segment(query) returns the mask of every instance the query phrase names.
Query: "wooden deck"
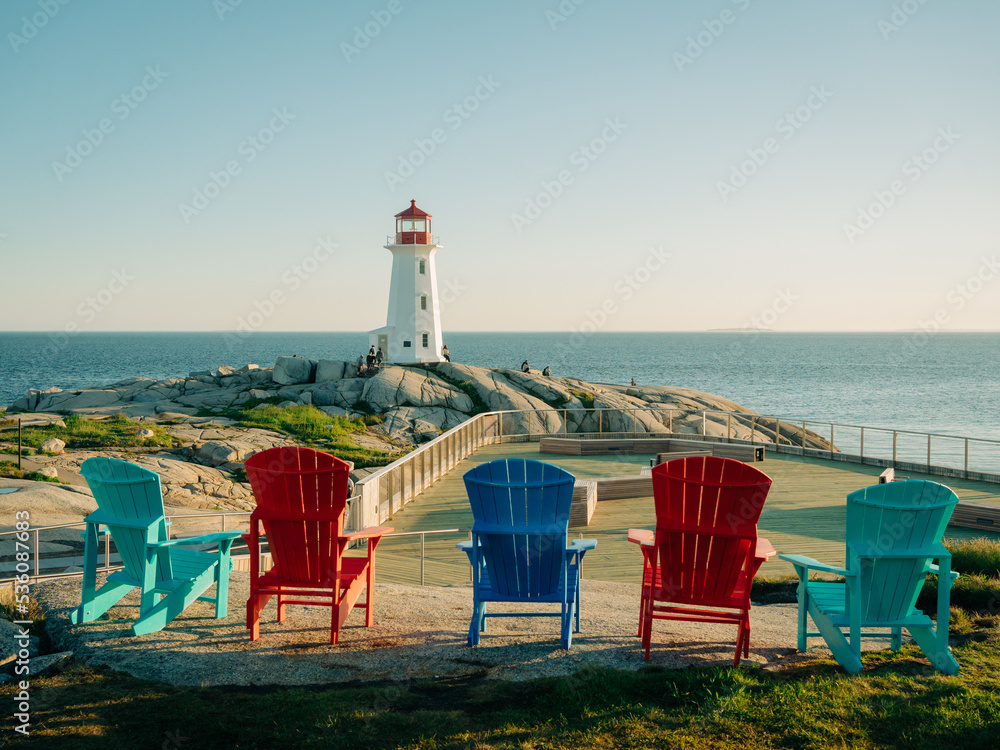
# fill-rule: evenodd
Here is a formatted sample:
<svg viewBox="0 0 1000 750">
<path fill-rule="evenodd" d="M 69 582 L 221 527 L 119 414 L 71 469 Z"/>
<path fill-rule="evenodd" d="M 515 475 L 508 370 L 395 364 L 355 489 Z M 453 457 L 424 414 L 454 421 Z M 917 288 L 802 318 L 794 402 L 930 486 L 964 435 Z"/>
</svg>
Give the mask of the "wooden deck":
<svg viewBox="0 0 1000 750">
<path fill-rule="evenodd" d="M 876 483 L 881 468 L 768 453 L 766 461 L 755 465 L 774 479 L 759 525 L 760 535 L 768 538 L 779 552 L 803 554 L 834 564 L 843 564 L 844 548 L 845 498 L 848 492 Z M 581 479 L 612 476 L 636 476 L 652 456 L 638 455 L 581 456 L 538 454 L 538 443 L 515 443 L 483 448 L 459 464 L 457 468 L 385 524 L 400 532 L 471 527 L 472 519 L 462 480 L 463 473 L 478 463 L 505 457 L 535 458 L 557 464 Z M 598 540 L 597 548 L 585 556 L 584 573 L 585 578 L 639 583 L 641 555 L 625 538 L 628 527 L 653 528 L 656 522 L 651 497 L 599 501 L 589 527 L 572 532 Z M 454 548 L 456 542 L 469 537 L 467 533 L 426 536 L 424 582 L 429 585 L 456 585 L 469 581 L 468 557 Z M 420 583 L 420 542 L 418 537 L 386 538 L 377 550 L 377 579 L 399 583 Z M 963 500 L 1000 508 L 1000 485 L 948 478 L 944 482 Z M 759 575 L 774 577 L 793 574 L 791 566 L 774 558 L 763 566 Z M 981 531 L 948 527 L 948 538 L 969 538 L 985 535 Z M 911 479 L 943 479 L 906 472 Z"/>
</svg>

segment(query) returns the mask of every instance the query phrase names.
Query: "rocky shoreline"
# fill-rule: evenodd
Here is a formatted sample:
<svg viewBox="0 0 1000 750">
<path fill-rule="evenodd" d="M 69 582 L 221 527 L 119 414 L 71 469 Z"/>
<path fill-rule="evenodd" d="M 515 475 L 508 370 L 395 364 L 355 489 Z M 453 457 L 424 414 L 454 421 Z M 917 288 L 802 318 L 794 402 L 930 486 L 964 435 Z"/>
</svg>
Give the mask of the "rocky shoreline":
<svg viewBox="0 0 1000 750">
<path fill-rule="evenodd" d="M 749 423 L 756 413 L 724 397 L 678 387 L 595 384 L 571 378 L 547 377 L 539 373 L 447 363 L 419 366 L 387 366 L 369 377 L 358 377 L 354 363 L 281 356 L 270 369 L 250 363 L 238 369 L 228 366 L 161 380 L 136 377 L 104 387 L 75 390 L 31 389 L 6 410 L 8 417 L 16 413 L 32 414 L 32 420 L 57 421 L 69 413 L 97 420 L 122 413 L 137 424 L 156 423 L 179 441 L 180 449 L 78 450 L 31 458 L 63 480 L 77 484 L 79 466 L 89 455 L 120 455 L 160 473 L 167 503 L 181 508 L 249 510 L 253 507 L 249 486 L 241 481 L 242 461 L 256 451 L 296 442 L 289 436 L 268 430 L 240 427 L 225 415 L 230 410 L 271 403 L 283 408 L 308 404 L 335 418 L 377 415 L 381 421 L 356 437 L 360 444 L 390 453 L 401 452 L 433 438 L 483 411 L 523 412 L 505 417 L 504 430 L 508 433 L 528 431 L 528 409 L 533 432 L 664 432 L 668 425 L 674 433 L 719 435 L 749 440 L 752 429 L 758 440 L 801 444 L 802 432 L 783 424 L 780 437 L 775 435 L 773 422 Z M 829 443 L 817 434 L 806 432 L 806 447 L 829 450 Z M 707 411 L 736 412 L 731 419 L 724 414 L 702 414 Z"/>
</svg>

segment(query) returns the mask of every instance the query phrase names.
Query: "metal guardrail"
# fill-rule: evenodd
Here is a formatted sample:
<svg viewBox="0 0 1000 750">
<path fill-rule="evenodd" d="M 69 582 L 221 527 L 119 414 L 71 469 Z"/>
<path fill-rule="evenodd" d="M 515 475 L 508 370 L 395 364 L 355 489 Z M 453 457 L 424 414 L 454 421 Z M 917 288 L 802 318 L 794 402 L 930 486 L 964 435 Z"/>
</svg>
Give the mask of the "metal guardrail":
<svg viewBox="0 0 1000 750">
<path fill-rule="evenodd" d="M 61 524 L 39 527 L 33 527 L 27 530 L 33 537 L 33 571 L 30 577 L 35 580 L 80 576 L 83 572 L 73 573 L 42 574 L 40 563 L 40 533 L 65 528 L 79 528 L 85 530 L 87 524 L 83 521 L 74 523 Z M 168 526 L 176 519 L 196 518 L 201 519 L 220 517 L 221 523 L 219 531 L 227 531 L 227 520 L 229 516 L 249 516 L 251 511 L 228 511 L 224 512 L 200 514 L 182 514 L 167 516 Z M 98 572 L 108 572 L 123 568 L 119 565 L 111 566 L 111 537 L 108 533 L 104 538 L 104 566 L 98 568 Z M 25 532 L 16 530 L 0 531 L 0 545 L 4 537 Z M 0 584 L 9 583 L 14 578 L 0 578 Z"/>
<path fill-rule="evenodd" d="M 610 408 L 494 411 L 476 415 L 395 461 L 357 481 L 348 512 L 347 527 L 354 530 L 384 522 L 452 470 L 462 460 L 487 445 L 536 440 L 544 436 L 573 434 L 585 439 L 643 435 L 734 442 L 768 446 L 776 452 L 838 460 L 1000 483 L 1000 440 L 807 420 L 798 420 L 748 413 L 651 406 L 647 408 Z M 221 530 L 225 531 L 227 516 L 248 516 L 250 511 L 232 511 L 219 513 L 174 515 L 168 519 L 221 517 Z M 86 525 L 81 523 L 30 529 L 35 536 L 33 578 L 58 577 L 39 575 L 38 533 L 46 530 Z M 938 450 L 937 455 L 955 459 L 953 466 L 934 464 L 934 440 L 958 442 L 955 450 Z M 973 445 L 993 450 L 987 466 L 972 467 L 971 459 Z M 462 529 L 396 533 L 385 536 L 421 535 L 421 581 L 423 577 L 425 535 Z M 804 448 L 807 438 L 828 439 L 808 426 L 830 433 L 827 448 Z M 725 436 L 706 435 L 708 421 L 727 424 Z M 912 445 L 900 447 L 901 437 L 916 436 L 921 443 L 920 456 L 915 456 Z M 110 570 L 110 547 L 106 537 L 104 570 Z M 674 432 L 675 422 L 681 422 L 694 432 Z M 881 436 L 885 445 L 873 447 L 872 435 Z M 741 426 L 750 431 L 748 439 L 736 436 Z M 631 421 L 632 431 L 610 431 L 610 427 L 628 427 Z M 657 421 L 664 431 L 648 429 L 656 426 L 651 420 Z M 580 432 L 589 424 L 598 430 Z M 0 538 L 17 532 L 0 532 Z M 858 453 L 849 453 L 856 445 Z"/>
</svg>

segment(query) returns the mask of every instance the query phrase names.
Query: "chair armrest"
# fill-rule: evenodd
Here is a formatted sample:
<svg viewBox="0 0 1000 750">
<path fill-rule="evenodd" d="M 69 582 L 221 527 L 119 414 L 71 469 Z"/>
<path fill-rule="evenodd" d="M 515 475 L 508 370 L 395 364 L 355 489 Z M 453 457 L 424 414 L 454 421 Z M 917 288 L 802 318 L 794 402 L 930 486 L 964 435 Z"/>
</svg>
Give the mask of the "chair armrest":
<svg viewBox="0 0 1000 750">
<path fill-rule="evenodd" d="M 653 530 L 643 529 L 630 529 L 628 531 L 628 536 L 627 540 L 632 543 L 649 546 L 653 544 L 654 542 L 655 535 Z"/>
<path fill-rule="evenodd" d="M 575 539 L 567 548 L 567 552 L 575 554 L 579 553 L 583 553 L 587 551 L 592 550 L 597 547 L 597 540 L 593 539 Z"/>
<path fill-rule="evenodd" d="M 465 540 L 461 542 L 455 544 L 457 549 L 467 552 L 471 552 L 473 548 L 473 544 L 472 540 Z"/>
<path fill-rule="evenodd" d="M 246 535 L 242 532 L 238 531 L 229 531 L 225 532 L 218 532 L 206 535 L 195 537 L 178 538 L 162 541 L 149 543 L 147 546 L 152 547 L 163 548 L 180 545 L 205 544 L 211 544 L 220 543 L 226 541 L 232 542 L 236 539 Z"/>
<path fill-rule="evenodd" d="M 848 543 L 849 549 L 859 557 L 871 557 L 887 559 L 914 559 L 927 558 L 934 559 L 944 557 L 950 557 L 950 552 L 941 544 L 934 544 L 924 547 L 918 547 L 895 550 L 866 545 L 859 545 Z"/>
<path fill-rule="evenodd" d="M 754 556 L 757 559 L 766 560 L 778 553 L 768 539 L 758 537 Z"/>
<path fill-rule="evenodd" d="M 808 570 L 815 570 L 833 573 L 847 577 L 856 577 L 859 573 L 844 568 L 821 563 L 811 558 L 799 555 L 792 555 L 780 554 L 779 559 L 792 563 L 797 568 L 802 568 Z"/>
<path fill-rule="evenodd" d="M 85 523 L 92 524 L 98 524 L 106 526 L 119 526 L 129 528 L 142 529 L 146 529 L 162 519 L 162 516 L 158 517 L 130 518 L 119 518 L 115 516 L 98 509 L 89 514 L 84 520 Z"/>
<path fill-rule="evenodd" d="M 939 574 L 939 566 L 936 564 L 930 564 L 927 571 L 935 574 Z M 950 576 L 952 580 L 957 579 L 961 575 L 955 571 L 950 571 Z"/>
<path fill-rule="evenodd" d="M 351 541 L 364 538 L 380 537 L 385 534 L 392 532 L 395 527 L 378 526 L 374 527 L 370 527 L 357 531 L 343 534 L 339 538 L 345 541 Z"/>
</svg>

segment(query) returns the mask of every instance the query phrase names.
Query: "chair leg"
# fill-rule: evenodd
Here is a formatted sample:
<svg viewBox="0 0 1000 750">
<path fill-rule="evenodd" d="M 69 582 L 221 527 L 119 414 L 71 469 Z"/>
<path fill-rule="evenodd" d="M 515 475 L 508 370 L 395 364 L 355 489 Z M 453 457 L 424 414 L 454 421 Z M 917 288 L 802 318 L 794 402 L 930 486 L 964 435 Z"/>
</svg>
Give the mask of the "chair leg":
<svg viewBox="0 0 1000 750">
<path fill-rule="evenodd" d="M 650 593 L 644 604 L 644 618 L 642 622 L 642 644 L 644 651 L 644 657 L 647 662 L 650 658 L 653 607 L 652 596 L 652 591 L 650 588 Z"/>
</svg>

